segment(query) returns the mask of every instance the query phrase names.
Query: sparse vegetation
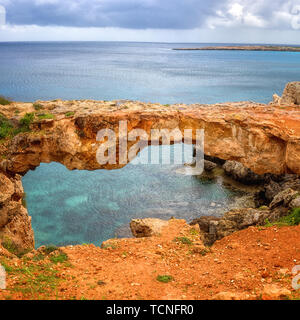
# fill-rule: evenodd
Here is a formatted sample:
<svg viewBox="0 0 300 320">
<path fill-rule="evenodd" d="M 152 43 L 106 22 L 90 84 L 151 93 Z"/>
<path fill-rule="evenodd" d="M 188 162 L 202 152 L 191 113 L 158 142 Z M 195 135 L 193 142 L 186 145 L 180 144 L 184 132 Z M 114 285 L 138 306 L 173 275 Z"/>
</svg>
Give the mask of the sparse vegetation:
<svg viewBox="0 0 300 320">
<path fill-rule="evenodd" d="M 195 235 L 195 236 L 199 235 L 199 232 L 195 229 L 191 229 L 190 232 L 191 235 Z"/>
<path fill-rule="evenodd" d="M 267 218 L 266 223 L 265 227 L 269 227 L 276 226 L 280 227 L 287 226 L 296 226 L 300 224 L 300 208 L 296 208 L 292 210 L 288 216 L 282 217 L 279 221 L 271 223 Z"/>
<path fill-rule="evenodd" d="M 15 280 L 14 288 L 8 288 L 7 291 L 11 293 L 21 293 L 25 297 L 29 297 L 32 299 L 40 299 L 41 297 L 46 298 L 55 292 L 59 283 L 61 280 L 58 276 L 58 271 L 53 268 L 53 264 L 43 264 L 39 265 L 25 262 L 22 266 L 11 266 L 4 260 L 0 262 L 4 267 L 7 273 L 13 276 Z"/>
<path fill-rule="evenodd" d="M 19 121 L 19 126 L 17 127 L 13 125 L 11 121 L 4 116 L 0 114 L 0 139 L 2 139 L 11 138 L 20 133 L 25 132 L 29 132 L 30 130 L 30 126 L 34 119 L 34 114 L 32 113 L 26 113 L 24 117 Z"/>
<path fill-rule="evenodd" d="M 67 253 L 66 255 L 65 253 L 60 251 L 58 255 L 54 255 L 50 257 L 50 261 L 55 264 L 62 263 L 66 262 L 68 259 Z"/>
<path fill-rule="evenodd" d="M 158 279 L 156 280 L 163 283 L 167 283 L 170 282 L 174 280 L 172 276 L 168 275 L 158 275 L 156 279 Z"/>
<path fill-rule="evenodd" d="M 5 97 L 0 95 L 0 105 L 8 105 L 12 103 L 13 102 L 9 99 Z"/>
<path fill-rule="evenodd" d="M 20 125 L 19 132 L 26 132 L 30 131 L 30 126 L 34 119 L 34 113 L 26 113 L 24 117 L 19 121 Z"/>
<path fill-rule="evenodd" d="M 58 250 L 60 249 L 56 246 L 54 245 L 48 245 L 50 246 L 46 246 L 43 251 L 45 254 L 49 254 Z"/>
<path fill-rule="evenodd" d="M 12 134 L 13 128 L 12 124 L 10 122 L 7 118 L 0 114 L 0 139 L 4 139 Z"/>
<path fill-rule="evenodd" d="M 192 245 L 192 242 L 189 238 L 185 237 L 178 237 L 174 239 L 174 242 L 179 242 L 183 244 L 190 245 Z"/>
<path fill-rule="evenodd" d="M 33 257 L 33 261 L 37 262 L 41 261 L 45 259 L 45 256 L 41 253 L 39 253 L 39 254 Z"/>
<path fill-rule="evenodd" d="M 67 117 L 71 117 L 75 115 L 75 112 L 68 112 L 64 115 Z"/>
<path fill-rule="evenodd" d="M 2 246 L 8 251 L 16 256 L 20 258 L 24 255 L 30 252 L 32 250 L 28 249 L 23 250 L 18 247 L 11 239 L 4 239 L 4 241 L 2 241 Z"/>
<path fill-rule="evenodd" d="M 102 246 L 102 249 L 109 249 L 109 248 L 113 249 L 117 249 L 117 246 L 113 244 L 106 244 Z"/>
<path fill-rule="evenodd" d="M 33 106 L 36 111 L 40 111 L 40 110 L 44 109 L 44 106 L 38 103 L 34 103 Z"/>
<path fill-rule="evenodd" d="M 38 119 L 43 120 L 50 119 L 54 119 L 54 115 L 49 113 L 45 113 L 41 114 L 36 115 L 38 116 Z"/>
</svg>

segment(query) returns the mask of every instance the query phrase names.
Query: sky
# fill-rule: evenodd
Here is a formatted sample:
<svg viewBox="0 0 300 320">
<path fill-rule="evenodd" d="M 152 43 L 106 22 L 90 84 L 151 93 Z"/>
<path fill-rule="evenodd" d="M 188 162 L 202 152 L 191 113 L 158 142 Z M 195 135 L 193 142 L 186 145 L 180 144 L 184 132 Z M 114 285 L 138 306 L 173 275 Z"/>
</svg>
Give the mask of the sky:
<svg viewBox="0 0 300 320">
<path fill-rule="evenodd" d="M 162 42 L 251 43 L 300 44 L 300 0 L 141 0 L 0 0 L 0 41 L 65 41 L 131 41 Z"/>
</svg>

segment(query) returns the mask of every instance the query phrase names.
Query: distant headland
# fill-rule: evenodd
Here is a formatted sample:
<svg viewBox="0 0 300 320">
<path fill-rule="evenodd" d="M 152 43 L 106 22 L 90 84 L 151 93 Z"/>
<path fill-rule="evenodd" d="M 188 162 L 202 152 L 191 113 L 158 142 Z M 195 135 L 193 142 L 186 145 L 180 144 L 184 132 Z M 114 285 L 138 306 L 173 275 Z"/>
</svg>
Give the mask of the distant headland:
<svg viewBox="0 0 300 320">
<path fill-rule="evenodd" d="M 207 47 L 191 48 L 175 48 L 172 50 L 224 50 L 235 51 L 233 50 L 240 51 L 274 51 L 295 52 L 300 52 L 300 47 L 292 46 L 264 46 L 260 45 L 258 46 L 250 45 L 246 45 L 248 46 L 211 46 Z"/>
</svg>

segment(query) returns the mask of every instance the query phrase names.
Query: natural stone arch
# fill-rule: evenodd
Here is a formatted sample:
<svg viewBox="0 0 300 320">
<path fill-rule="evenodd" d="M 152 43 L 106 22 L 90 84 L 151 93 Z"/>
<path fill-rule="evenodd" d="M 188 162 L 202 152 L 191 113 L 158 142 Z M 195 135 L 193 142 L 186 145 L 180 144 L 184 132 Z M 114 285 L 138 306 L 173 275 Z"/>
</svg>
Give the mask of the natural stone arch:
<svg viewBox="0 0 300 320">
<path fill-rule="evenodd" d="M 107 128 L 117 132 L 119 127 L 119 122 L 126 120 L 128 124 L 128 131 L 135 129 L 143 129 L 150 135 L 151 129 L 172 129 L 179 128 L 182 132 L 186 129 L 205 129 L 205 154 L 227 160 L 237 160 L 258 174 L 269 173 L 279 174 L 290 172 L 300 174 L 300 111 L 295 107 L 288 107 L 288 114 L 285 109 L 281 107 L 251 103 L 237 103 L 214 105 L 181 105 L 165 106 L 135 102 L 111 102 L 81 101 L 69 102 L 57 101 L 55 102 L 41 102 L 45 111 L 52 114 L 54 119 L 42 120 L 37 120 L 31 124 L 31 132 L 20 134 L 12 139 L 6 146 L 4 152 L 5 156 L 0 163 L 2 194 L 0 212 L 0 237 L 12 239 L 20 248 L 29 248 L 34 246 L 34 239 L 29 216 L 27 211 L 22 205 L 22 193 L 21 176 L 41 163 L 58 162 L 64 165 L 69 169 L 89 170 L 104 169 L 117 169 L 125 165 L 99 165 L 96 159 L 96 154 L 98 146 L 96 139 L 97 132 L 102 129 Z M 26 112 L 34 112 L 32 104 L 14 104 L 21 112 L 20 117 Z M 3 111 L 7 116 L 11 116 L 10 107 Z M 66 116 L 68 112 L 72 112 L 72 116 Z"/>
</svg>

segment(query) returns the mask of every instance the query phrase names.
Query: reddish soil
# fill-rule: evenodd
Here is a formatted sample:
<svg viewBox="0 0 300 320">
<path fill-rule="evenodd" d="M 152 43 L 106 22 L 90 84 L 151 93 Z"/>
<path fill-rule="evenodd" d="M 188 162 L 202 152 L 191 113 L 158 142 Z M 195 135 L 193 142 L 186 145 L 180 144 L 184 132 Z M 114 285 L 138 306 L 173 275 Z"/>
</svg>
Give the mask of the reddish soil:
<svg viewBox="0 0 300 320">
<path fill-rule="evenodd" d="M 179 299 L 189 300 L 216 299 L 216 294 L 223 292 L 231 293 L 234 299 L 271 299 L 264 291 L 264 286 L 273 284 L 279 289 L 286 289 L 291 292 L 284 299 L 300 299 L 300 290 L 294 291 L 291 284 L 293 276 L 291 270 L 296 265 L 300 265 L 300 227 L 283 227 L 259 228 L 253 227 L 231 235 L 219 241 L 206 253 L 199 239 L 198 231 L 189 226 L 182 220 L 170 220 L 169 227 L 165 228 L 160 236 L 150 238 L 111 240 L 105 243 L 106 250 L 92 245 L 78 246 L 62 248 L 69 258 L 68 263 L 53 265 L 54 269 L 58 271 L 57 277 L 60 281 L 56 289 L 50 289 L 47 294 L 41 293 L 37 294 L 39 299 L 138 299 Z M 30 286 L 30 283 L 22 282 L 18 274 L 8 274 L 8 286 L 6 291 L 0 291 L 0 299 L 37 299 L 36 292 L 27 292 L 15 288 Z M 49 258 L 36 263 L 28 258 L 2 258 L 0 253 L 0 261 L 4 259 L 6 264 L 16 267 L 31 264 L 43 265 L 49 263 Z M 156 280 L 158 275 L 168 275 L 174 279 L 166 284 Z M 188 237 L 193 243 L 184 245 L 180 240 L 174 241 L 175 237 Z"/>
</svg>

